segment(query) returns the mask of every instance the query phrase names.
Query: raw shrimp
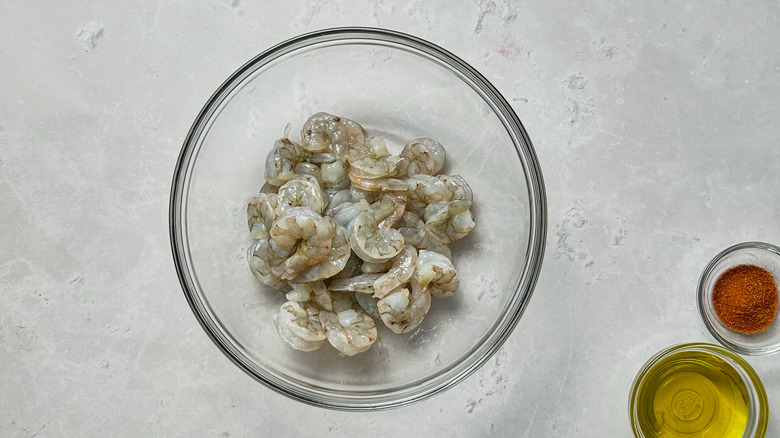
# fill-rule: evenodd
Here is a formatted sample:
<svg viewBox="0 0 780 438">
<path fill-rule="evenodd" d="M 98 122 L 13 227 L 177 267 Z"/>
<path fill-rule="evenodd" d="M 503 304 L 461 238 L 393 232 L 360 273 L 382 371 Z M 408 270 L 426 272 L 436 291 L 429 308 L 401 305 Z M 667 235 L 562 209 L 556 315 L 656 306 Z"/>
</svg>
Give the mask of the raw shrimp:
<svg viewBox="0 0 780 438">
<path fill-rule="evenodd" d="M 248 223 L 250 230 L 250 234 L 253 239 L 262 239 L 268 237 L 268 232 L 273 223 L 276 218 L 276 209 L 278 205 L 278 196 L 274 194 L 261 193 L 251 198 L 250 198 L 247 204 L 247 209 Z"/>
<path fill-rule="evenodd" d="M 446 245 L 426 231 L 424 227 L 425 222 L 412 212 L 405 211 L 402 218 L 395 225 L 404 238 L 405 242 L 412 245 L 418 250 L 426 249 L 438 252 L 451 259 L 451 252 Z"/>
<path fill-rule="evenodd" d="M 372 274 L 362 274 L 347 278 L 334 279 L 328 282 L 327 286 L 330 291 L 349 291 L 358 293 L 373 294 L 374 292 L 374 282 L 383 275 L 378 273 L 374 273 Z"/>
<path fill-rule="evenodd" d="M 274 316 L 274 323 L 281 338 L 294 349 L 301 351 L 312 351 L 318 349 L 323 343 L 327 336 L 320 319 L 320 310 L 315 306 L 308 303 L 301 303 L 289 301 L 282 305 L 279 314 Z"/>
<path fill-rule="evenodd" d="M 396 166 L 401 159 L 397 156 L 391 155 L 387 149 L 385 141 L 379 137 L 368 137 L 362 142 L 356 144 L 351 147 L 348 154 L 348 161 L 351 166 L 349 170 L 350 177 L 365 179 L 373 179 L 386 177 L 396 175 Z"/>
<path fill-rule="evenodd" d="M 292 290 L 286 294 L 287 301 L 302 302 L 309 302 L 317 306 L 317 308 L 324 310 L 332 310 L 332 298 L 330 293 L 322 280 L 295 284 L 290 284 Z"/>
<path fill-rule="evenodd" d="M 278 204 L 275 211 L 279 215 L 285 211 L 288 207 L 309 207 L 317 213 L 322 214 L 325 208 L 325 197 L 316 178 L 310 175 L 298 175 L 293 179 L 286 182 L 278 189 Z"/>
<path fill-rule="evenodd" d="M 443 202 L 438 202 L 428 205 L 425 210 L 425 229 L 431 234 L 443 243 L 447 244 L 466 236 L 473 228 L 475 224 L 469 209 L 472 202 L 462 200 L 457 201 Z"/>
<path fill-rule="evenodd" d="M 274 275 L 268 261 L 268 238 L 256 240 L 248 250 L 248 257 L 251 273 L 265 285 L 284 291 L 291 289 L 287 282 Z"/>
<path fill-rule="evenodd" d="M 355 219 L 349 231 L 349 238 L 352 249 L 362 260 L 370 262 L 381 262 L 386 261 L 397 255 L 404 248 L 404 239 L 398 230 L 390 227 L 402 216 L 405 203 L 396 198 L 386 196 L 374 203 L 366 210 L 361 212 Z"/>
<path fill-rule="evenodd" d="M 303 282 L 309 282 L 329 278 L 343 270 L 351 254 L 351 250 L 347 235 L 346 229 L 338 224 L 331 217 L 325 217 L 326 220 L 330 222 L 331 227 L 334 231 L 330 250 L 326 257 L 321 261 L 305 269 L 301 274 L 290 281 L 294 283 Z"/>
<path fill-rule="evenodd" d="M 326 189 L 348 189 L 350 186 L 350 182 L 348 174 L 348 165 L 342 161 L 336 161 L 329 163 L 325 163 L 321 164 L 321 176 L 323 187 Z"/>
<path fill-rule="evenodd" d="M 422 174 L 418 174 L 405 179 L 409 187 L 408 193 L 409 210 L 417 214 L 422 216 L 426 207 L 431 204 L 438 202 L 461 200 L 471 202 L 473 197 L 471 189 L 462 177 L 455 175 L 442 175 L 434 176 Z"/>
<path fill-rule="evenodd" d="M 393 290 L 410 280 L 414 272 L 417 264 L 418 256 L 417 250 L 411 245 L 407 244 L 401 252 L 391 259 L 391 268 L 374 282 L 374 296 L 380 299 L 384 297 Z"/>
<path fill-rule="evenodd" d="M 405 333 L 417 327 L 423 320 L 431 305 L 431 295 L 427 290 L 423 290 L 417 282 L 412 280 L 410 284 L 412 289 L 411 294 L 408 288 L 400 287 L 394 290 L 378 301 L 377 305 L 381 318 L 387 327 L 396 333 Z"/>
<path fill-rule="evenodd" d="M 318 153 L 332 151 L 337 158 L 343 160 L 347 155 L 349 150 L 356 145 L 362 143 L 365 138 L 365 132 L 361 126 L 354 121 L 323 112 L 315 114 L 308 119 L 303 126 L 301 134 L 301 144 L 303 149 L 309 152 Z"/>
<path fill-rule="evenodd" d="M 409 186 L 405 181 L 397 178 L 379 178 L 371 179 L 354 176 L 350 173 L 349 178 L 353 186 L 359 189 L 366 191 L 406 191 Z"/>
<path fill-rule="evenodd" d="M 453 201 L 458 200 L 464 200 L 469 202 L 473 202 L 473 193 L 471 188 L 461 176 L 457 175 L 439 175 L 439 178 L 444 182 L 447 187 L 447 192 L 449 193 L 449 197 L 447 200 Z"/>
<path fill-rule="evenodd" d="M 368 350 L 377 338 L 377 331 L 376 326 L 373 320 L 369 315 L 362 311 L 349 308 L 336 313 L 328 311 L 321 311 L 319 317 L 326 334 L 328 341 L 338 350 L 347 356 L 351 356 Z"/>
<path fill-rule="evenodd" d="M 437 141 L 427 137 L 423 137 L 410 140 L 403 149 L 400 155 L 404 160 L 398 164 L 398 168 L 399 174 L 411 176 L 418 174 L 434 175 L 441 170 L 445 162 L 446 154 L 444 147 Z"/>
<path fill-rule="evenodd" d="M 304 160 L 305 156 L 305 152 L 300 145 L 294 143 L 285 137 L 276 141 L 273 148 L 267 157 L 265 171 L 265 177 L 267 182 L 273 185 L 278 186 L 296 177 L 295 170 L 296 165 Z"/>
<path fill-rule="evenodd" d="M 457 271 L 451 261 L 445 256 L 437 252 L 425 250 L 421 250 L 418 256 L 415 270 L 412 278 L 419 284 L 422 289 L 429 291 L 432 297 L 437 298 L 443 298 L 451 296 L 457 291 L 459 284 L 459 277 Z"/>
<path fill-rule="evenodd" d="M 286 210 L 273 224 L 270 230 L 270 239 L 268 249 L 268 258 L 273 274 L 284 280 L 289 280 L 293 279 L 310 266 L 322 261 L 330 252 L 333 235 L 333 231 L 331 223 L 308 207 L 291 207 Z"/>
</svg>

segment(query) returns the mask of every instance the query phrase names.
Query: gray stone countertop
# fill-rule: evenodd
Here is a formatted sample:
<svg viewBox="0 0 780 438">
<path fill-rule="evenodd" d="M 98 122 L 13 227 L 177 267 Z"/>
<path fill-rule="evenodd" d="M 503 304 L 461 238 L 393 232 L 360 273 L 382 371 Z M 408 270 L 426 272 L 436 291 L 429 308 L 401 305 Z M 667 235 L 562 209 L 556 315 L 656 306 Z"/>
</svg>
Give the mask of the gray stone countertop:
<svg viewBox="0 0 780 438">
<path fill-rule="evenodd" d="M 754 240 L 780 244 L 780 5 L 777 1 L 695 2 L 445 0 L 410 0 L 250 2 L 246 0 L 65 2 L 46 0 L 22 2 L 0 1 L 0 249 L 0 435 L 9 437 L 58 436 L 396 436 L 629 437 L 628 390 L 639 367 L 658 350 L 682 342 L 715 342 L 699 317 L 694 294 L 699 274 L 711 257 L 733 243 Z M 283 40 L 311 30 L 344 25 L 378 26 L 415 34 L 455 53 L 489 78 L 513 106 L 533 140 L 544 174 L 549 207 L 547 247 L 541 275 L 528 309 L 510 339 L 480 370 L 449 391 L 412 406 L 380 413 L 346 413 L 314 408 L 288 399 L 255 382 L 226 359 L 201 330 L 180 289 L 169 250 L 167 211 L 171 176 L 184 136 L 207 98 L 231 72 L 258 53 Z M 768 436 L 780 436 L 780 356 L 746 358 L 766 384 L 771 410 Z"/>
</svg>

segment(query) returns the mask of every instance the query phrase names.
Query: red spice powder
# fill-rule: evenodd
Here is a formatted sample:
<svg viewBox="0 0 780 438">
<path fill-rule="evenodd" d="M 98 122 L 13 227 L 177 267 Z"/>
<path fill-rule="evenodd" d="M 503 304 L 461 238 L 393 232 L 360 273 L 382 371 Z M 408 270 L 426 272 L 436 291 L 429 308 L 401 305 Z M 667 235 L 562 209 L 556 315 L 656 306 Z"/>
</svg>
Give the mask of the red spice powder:
<svg viewBox="0 0 780 438">
<path fill-rule="evenodd" d="M 756 333 L 765 329 L 773 322 L 778 308 L 778 290 L 773 277 L 767 270 L 754 265 L 739 265 L 725 271 L 716 281 L 712 296 L 714 308 L 719 318 L 725 326 L 733 330 L 748 334 Z"/>
</svg>

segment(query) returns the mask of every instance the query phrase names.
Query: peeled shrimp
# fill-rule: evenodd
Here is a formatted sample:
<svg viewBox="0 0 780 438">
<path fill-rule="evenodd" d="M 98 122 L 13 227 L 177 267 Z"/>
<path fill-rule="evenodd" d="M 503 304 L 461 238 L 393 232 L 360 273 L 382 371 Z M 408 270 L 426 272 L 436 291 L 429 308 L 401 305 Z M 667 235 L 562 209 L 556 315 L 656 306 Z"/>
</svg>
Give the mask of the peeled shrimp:
<svg viewBox="0 0 780 438">
<path fill-rule="evenodd" d="M 351 148 L 365 140 L 365 132 L 361 126 L 354 121 L 323 112 L 312 115 L 305 123 L 301 132 L 301 144 L 303 149 L 309 152 L 318 153 L 332 151 L 339 160 L 345 158 Z"/>
<path fill-rule="evenodd" d="M 281 338 L 294 349 L 301 351 L 312 351 L 318 349 L 324 342 L 326 338 L 326 333 L 320 320 L 320 312 L 317 307 L 306 303 L 301 303 L 289 301 L 281 306 L 279 314 L 274 316 L 274 323 Z"/>
<path fill-rule="evenodd" d="M 276 209 L 278 205 L 278 196 L 274 194 L 261 193 L 249 199 L 247 206 L 248 225 L 250 229 L 250 234 L 253 239 L 262 239 L 268 237 L 268 233 L 273 222 L 276 218 Z"/>
<path fill-rule="evenodd" d="M 419 215 L 423 215 L 426 207 L 432 203 L 460 200 L 471 202 L 473 197 L 471 189 L 462 177 L 455 175 L 440 175 L 434 176 L 422 174 L 418 174 L 407 178 L 406 181 L 409 187 L 408 194 L 409 210 Z"/>
<path fill-rule="evenodd" d="M 338 224 L 331 217 L 325 217 L 326 220 L 330 222 L 331 228 L 334 230 L 330 250 L 323 260 L 307 268 L 291 281 L 292 283 L 305 282 L 309 282 L 329 278 L 343 270 L 351 254 L 351 248 L 348 239 L 346 229 Z"/>
<path fill-rule="evenodd" d="M 387 327 L 396 333 L 405 333 L 417 327 L 423 320 L 431 305 L 431 295 L 427 290 L 423 290 L 417 282 L 412 280 L 411 285 L 412 291 L 406 288 L 400 287 L 394 290 L 378 301 L 377 305 L 381 318 Z"/>
<path fill-rule="evenodd" d="M 276 141 L 273 148 L 267 157 L 265 171 L 265 177 L 268 183 L 279 186 L 296 177 L 295 170 L 296 165 L 304 160 L 305 152 L 300 145 L 294 143 L 285 137 Z"/>
<path fill-rule="evenodd" d="M 406 211 L 400 221 L 395 224 L 395 225 L 404 238 L 405 242 L 412 245 L 418 250 L 429 250 L 438 252 L 451 259 L 451 252 L 446 244 L 442 243 L 439 239 L 433 236 L 424 229 L 425 222 L 412 212 Z"/>
<path fill-rule="evenodd" d="M 268 258 L 273 274 L 284 280 L 292 280 L 307 268 L 323 260 L 330 252 L 332 243 L 333 231 L 331 223 L 308 207 L 291 207 L 286 210 L 273 224 L 270 230 L 270 239 L 268 249 Z"/>
<path fill-rule="evenodd" d="M 444 165 L 446 154 L 444 147 L 436 141 L 427 137 L 411 139 L 405 146 L 400 155 L 404 160 L 399 164 L 398 169 L 400 174 L 410 176 L 420 174 L 434 175 L 440 171 Z"/>
<path fill-rule="evenodd" d="M 425 229 L 443 243 L 447 244 L 466 236 L 473 228 L 475 224 L 469 209 L 472 202 L 461 200 L 459 201 L 439 202 L 428 205 L 425 210 Z"/>
<path fill-rule="evenodd" d="M 284 183 L 278 190 L 278 204 L 276 208 L 277 214 L 281 214 L 285 210 L 290 207 L 309 207 L 317 213 L 322 214 L 325 208 L 325 197 L 319 183 L 315 177 L 311 175 L 298 175 L 294 178 Z"/>
<path fill-rule="evenodd" d="M 251 273 L 265 285 L 281 290 L 289 290 L 290 288 L 287 282 L 274 275 L 268 261 L 268 238 L 256 240 L 248 250 L 248 257 Z"/>
<path fill-rule="evenodd" d="M 400 253 L 391 259 L 392 264 L 389 270 L 380 277 L 374 283 L 374 296 L 381 299 L 393 290 L 410 280 L 415 271 L 415 268 L 417 264 L 418 256 L 417 250 L 411 245 L 407 244 Z"/>
<path fill-rule="evenodd" d="M 404 240 L 399 231 L 390 227 L 402 216 L 405 203 L 400 199 L 389 197 L 383 197 L 357 216 L 349 231 L 350 243 L 353 250 L 363 261 L 374 262 L 384 262 L 397 255 L 404 248 Z"/>
<path fill-rule="evenodd" d="M 396 175 L 396 166 L 401 159 L 397 156 L 391 155 L 387 149 L 385 141 L 379 137 L 368 137 L 362 142 L 356 144 L 351 147 L 348 154 L 348 161 L 351 166 L 349 172 L 351 177 L 367 179 L 374 179 Z"/>
<path fill-rule="evenodd" d="M 432 297 L 437 298 L 443 298 L 451 296 L 457 291 L 459 284 L 459 277 L 457 271 L 449 258 L 437 252 L 425 250 L 421 250 L 418 255 L 416 266 L 413 276 L 414 281 L 418 283 L 422 289 L 429 291 Z"/>
<path fill-rule="evenodd" d="M 345 355 L 350 356 L 368 350 L 377 338 L 377 331 L 376 326 L 372 318 L 364 312 L 350 308 L 336 313 L 328 311 L 320 311 L 319 317 L 326 334 L 328 341 L 338 350 Z"/>
</svg>

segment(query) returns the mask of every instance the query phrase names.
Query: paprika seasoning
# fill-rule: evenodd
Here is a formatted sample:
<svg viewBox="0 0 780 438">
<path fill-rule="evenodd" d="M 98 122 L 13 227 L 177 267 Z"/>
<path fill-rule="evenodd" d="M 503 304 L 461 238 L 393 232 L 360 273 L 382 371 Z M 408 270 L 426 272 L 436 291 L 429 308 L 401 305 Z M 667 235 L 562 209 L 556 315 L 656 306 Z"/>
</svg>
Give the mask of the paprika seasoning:
<svg viewBox="0 0 780 438">
<path fill-rule="evenodd" d="M 716 281 L 713 289 L 712 300 L 716 314 L 726 327 L 745 334 L 752 334 L 766 329 L 774 320 L 778 307 L 778 290 L 773 277 L 769 271 L 754 265 L 744 264 L 727 269 Z"/>
</svg>

